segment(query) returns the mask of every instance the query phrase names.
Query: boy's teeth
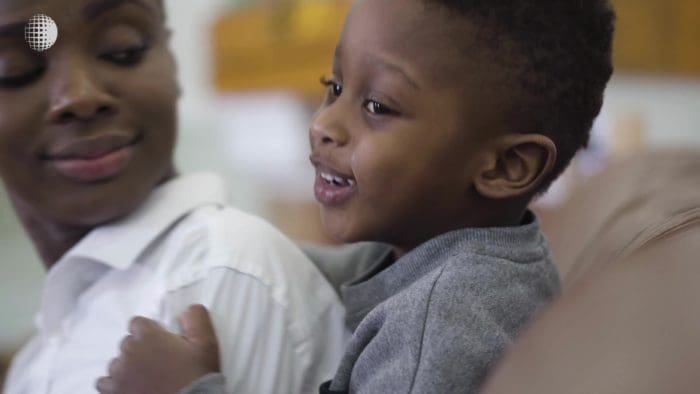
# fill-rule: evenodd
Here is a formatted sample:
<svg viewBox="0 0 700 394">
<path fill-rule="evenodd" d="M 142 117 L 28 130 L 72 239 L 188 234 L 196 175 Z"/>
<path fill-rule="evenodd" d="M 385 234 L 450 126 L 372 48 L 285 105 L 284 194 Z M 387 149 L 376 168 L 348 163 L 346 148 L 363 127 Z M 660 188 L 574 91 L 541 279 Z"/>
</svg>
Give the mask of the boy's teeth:
<svg viewBox="0 0 700 394">
<path fill-rule="evenodd" d="M 350 179 L 346 179 L 342 177 L 332 175 L 324 173 L 319 174 L 323 180 L 324 179 L 327 183 L 332 184 L 336 186 L 353 186 L 357 183 L 354 180 Z"/>
</svg>

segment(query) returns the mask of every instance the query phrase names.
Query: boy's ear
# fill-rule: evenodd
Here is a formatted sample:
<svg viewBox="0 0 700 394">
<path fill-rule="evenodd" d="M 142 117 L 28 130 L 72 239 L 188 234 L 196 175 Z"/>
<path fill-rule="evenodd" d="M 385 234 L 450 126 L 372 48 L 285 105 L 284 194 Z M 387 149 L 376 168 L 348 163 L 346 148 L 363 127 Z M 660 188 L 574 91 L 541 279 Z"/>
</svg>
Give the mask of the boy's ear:
<svg viewBox="0 0 700 394">
<path fill-rule="evenodd" d="M 521 197 L 534 193 L 553 169 L 558 154 L 554 143 L 549 137 L 539 134 L 508 134 L 496 140 L 485 155 L 482 165 L 474 180 L 474 185 L 478 193 L 485 198 L 496 199 L 501 199 Z"/>
</svg>

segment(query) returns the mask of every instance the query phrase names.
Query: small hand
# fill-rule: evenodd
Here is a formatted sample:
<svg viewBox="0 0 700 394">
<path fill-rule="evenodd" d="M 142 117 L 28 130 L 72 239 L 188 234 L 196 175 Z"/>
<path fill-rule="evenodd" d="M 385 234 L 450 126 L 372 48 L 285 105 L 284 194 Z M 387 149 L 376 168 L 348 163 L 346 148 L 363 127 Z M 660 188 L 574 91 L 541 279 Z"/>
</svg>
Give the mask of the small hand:
<svg viewBox="0 0 700 394">
<path fill-rule="evenodd" d="M 124 338 L 119 346 L 121 354 L 110 362 L 108 369 L 109 376 L 100 378 L 96 383 L 97 390 L 103 394 L 127 393 L 132 394 L 172 394 L 178 392 L 194 381 L 207 374 L 220 371 L 218 344 L 212 323 L 206 309 L 200 305 L 193 305 L 177 319 L 183 332 L 183 336 L 176 335 L 166 330 L 155 321 L 142 317 L 134 317 L 129 324 L 129 335 Z"/>
</svg>

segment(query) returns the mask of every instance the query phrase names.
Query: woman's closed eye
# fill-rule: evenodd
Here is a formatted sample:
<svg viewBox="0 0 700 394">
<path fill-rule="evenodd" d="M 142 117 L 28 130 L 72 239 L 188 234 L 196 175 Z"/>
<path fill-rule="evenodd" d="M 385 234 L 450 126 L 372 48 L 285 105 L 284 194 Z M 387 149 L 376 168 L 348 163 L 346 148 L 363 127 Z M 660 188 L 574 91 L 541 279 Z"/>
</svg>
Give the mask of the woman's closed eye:
<svg viewBox="0 0 700 394">
<path fill-rule="evenodd" d="M 106 52 L 99 55 L 99 58 L 117 65 L 127 67 L 139 64 L 145 56 L 149 48 L 146 44 L 142 44 L 124 49 Z"/>
<path fill-rule="evenodd" d="M 45 70 L 45 67 L 39 67 L 31 71 L 17 75 L 3 76 L 5 75 L 0 76 L 0 88 L 13 89 L 22 87 L 28 85 L 37 80 L 42 76 Z"/>
<path fill-rule="evenodd" d="M 3 47 L 0 51 L 0 88 L 19 88 L 28 85 L 37 80 L 42 76 L 46 68 L 44 60 L 40 57 L 21 49 L 10 47 Z"/>
</svg>

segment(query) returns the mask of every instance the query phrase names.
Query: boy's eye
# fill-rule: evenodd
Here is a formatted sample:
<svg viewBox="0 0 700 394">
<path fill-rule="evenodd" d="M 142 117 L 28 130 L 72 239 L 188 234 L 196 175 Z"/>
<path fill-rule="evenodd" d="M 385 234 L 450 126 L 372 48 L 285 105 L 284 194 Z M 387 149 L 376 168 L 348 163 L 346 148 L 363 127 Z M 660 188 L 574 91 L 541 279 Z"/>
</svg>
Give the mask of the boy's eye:
<svg viewBox="0 0 700 394">
<path fill-rule="evenodd" d="M 334 95 L 334 96 L 339 97 L 342 93 L 342 86 L 338 84 L 334 83 L 331 86 L 331 90 Z"/>
<path fill-rule="evenodd" d="M 117 65 L 124 66 L 132 66 L 140 63 L 144 56 L 148 48 L 144 45 L 143 45 L 112 52 L 108 52 L 101 55 L 100 56 L 101 59 L 111 62 Z"/>
<path fill-rule="evenodd" d="M 372 100 L 365 101 L 364 107 L 368 112 L 374 115 L 392 115 L 397 113 L 390 108 L 376 101 Z"/>
<path fill-rule="evenodd" d="M 339 97 L 342 93 L 342 86 L 338 83 L 333 80 L 325 79 L 327 78 L 323 77 L 321 79 L 322 86 L 323 85 L 329 88 L 330 93 L 335 97 Z"/>
</svg>

